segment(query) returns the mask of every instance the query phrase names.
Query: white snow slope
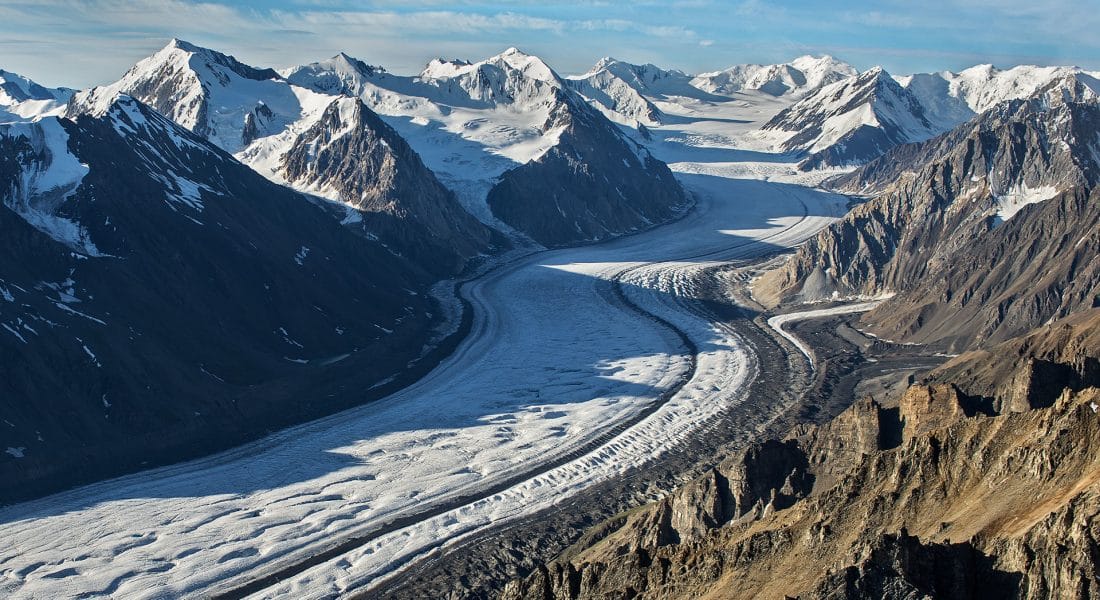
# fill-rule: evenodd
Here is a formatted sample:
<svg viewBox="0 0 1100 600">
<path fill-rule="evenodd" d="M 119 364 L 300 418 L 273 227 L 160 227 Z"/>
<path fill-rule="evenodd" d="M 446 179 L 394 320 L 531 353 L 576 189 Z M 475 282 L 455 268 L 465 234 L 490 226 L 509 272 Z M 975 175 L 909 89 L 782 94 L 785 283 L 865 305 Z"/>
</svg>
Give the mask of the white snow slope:
<svg viewBox="0 0 1100 600">
<path fill-rule="evenodd" d="M 402 516 L 413 516 L 508 479 L 521 480 L 504 490 L 383 535 L 256 596 L 326 597 L 350 589 L 367 589 L 399 571 L 412 558 L 510 518 L 530 513 L 665 452 L 733 403 L 745 402 L 744 385 L 755 369 L 754 359 L 735 337 L 692 310 L 691 272 L 719 260 L 747 257 L 800 243 L 843 213 L 844 199 L 800 186 L 757 178 L 801 177 L 784 158 L 738 148 L 738 132 L 722 137 L 727 118 L 691 117 L 691 107 L 667 106 L 679 124 L 662 129 L 652 146 L 699 196 L 698 208 L 678 222 L 607 244 L 535 254 L 504 265 L 467 285 L 464 292 L 475 308 L 472 332 L 451 357 L 416 384 L 384 400 L 280 432 L 252 444 L 200 460 L 103 482 L 0 510 L 0 596 L 12 598 L 73 597 L 153 598 L 204 595 L 234 587 Z M 699 347 L 695 375 L 659 409 L 610 439 L 604 433 L 636 416 L 686 375 L 690 364 L 677 334 L 620 302 L 613 290 L 615 278 L 631 302 L 677 326 Z M 763 101 L 740 106 L 746 129 L 781 108 Z M 543 473 L 539 466 L 591 442 L 602 443 L 592 451 Z"/>
<path fill-rule="evenodd" d="M 33 119 L 59 115 L 64 109 L 65 104 L 73 94 L 73 90 L 65 88 L 46 88 L 23 76 L 0 69 L 0 123 L 35 120 Z"/>
<path fill-rule="evenodd" d="M 1077 81 L 1095 97 L 1100 96 L 1100 72 L 1088 72 L 1076 67 L 1043 67 L 1024 65 L 1002 70 L 987 64 L 972 67 L 956 73 L 948 71 L 896 77 L 897 81 L 915 95 L 925 109 L 926 116 L 945 129 L 959 124 L 1001 102 L 1030 97 L 1046 87 L 1060 83 L 1064 85 Z"/>
<path fill-rule="evenodd" d="M 240 152 L 247 144 L 243 136 L 246 118 L 255 119 L 258 134 L 264 136 L 276 134 L 318 109 L 302 98 L 303 92 L 294 90 L 273 71 L 258 70 L 237 62 L 233 58 L 174 38 L 161 50 L 138 62 L 116 82 L 76 93 L 72 103 L 83 111 L 98 115 L 105 114 L 119 94 L 130 95 L 164 112 L 167 117 L 184 127 L 206 138 L 230 153 Z"/>
</svg>

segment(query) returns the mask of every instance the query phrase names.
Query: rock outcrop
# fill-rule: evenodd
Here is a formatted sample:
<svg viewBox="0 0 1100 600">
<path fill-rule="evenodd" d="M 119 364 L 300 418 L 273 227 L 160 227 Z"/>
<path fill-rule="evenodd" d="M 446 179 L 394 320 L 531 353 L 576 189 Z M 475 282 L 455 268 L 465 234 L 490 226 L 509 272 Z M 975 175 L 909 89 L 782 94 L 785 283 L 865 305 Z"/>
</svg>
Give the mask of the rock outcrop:
<svg viewBox="0 0 1100 600">
<path fill-rule="evenodd" d="M 952 359 L 928 375 L 927 383 L 934 384 L 950 382 L 966 390 L 973 397 L 996 412 L 1018 412 L 1050 406 L 1066 387 L 1076 390 L 1100 386 L 1100 361 L 1096 358 L 1100 345 L 1100 308 L 1083 311 L 1026 335 L 986 349 L 968 352 Z"/>
<path fill-rule="evenodd" d="M 797 430 L 786 440 L 759 443 L 661 501 L 624 515 L 623 525 L 564 554 L 562 559 L 508 585 L 505 599 L 650 598 L 967 598 L 1094 597 L 1100 593 L 1100 416 L 1100 390 L 1091 379 L 1070 378 L 1045 407 L 1015 411 L 1008 398 L 1021 391 L 1003 388 L 983 374 L 1015 370 L 1022 364 L 1015 350 L 1053 348 L 1066 338 L 1082 342 L 1063 353 L 1047 356 L 1058 364 L 1092 373 L 1100 347 L 1086 344 L 1094 338 L 1100 310 L 1001 345 L 990 353 L 961 357 L 933 373 L 928 382 L 912 386 L 894 408 L 870 399 L 860 400 L 831 423 Z M 1054 382 L 1033 380 L 1025 394 L 1046 396 Z M 952 379 L 984 391 L 1000 389 L 988 398 L 956 385 Z"/>
</svg>

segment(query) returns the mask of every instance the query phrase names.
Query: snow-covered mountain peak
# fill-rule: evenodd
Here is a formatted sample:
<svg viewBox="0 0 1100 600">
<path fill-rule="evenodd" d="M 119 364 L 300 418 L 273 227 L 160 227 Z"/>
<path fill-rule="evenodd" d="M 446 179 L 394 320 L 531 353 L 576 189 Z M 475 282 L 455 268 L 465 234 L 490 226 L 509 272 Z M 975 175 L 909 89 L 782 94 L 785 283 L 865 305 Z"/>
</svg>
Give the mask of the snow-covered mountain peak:
<svg viewBox="0 0 1100 600">
<path fill-rule="evenodd" d="M 857 70 L 851 65 L 828 54 L 824 54 L 819 56 L 805 55 L 796 58 L 788 64 L 802 73 L 807 80 L 806 87 L 810 89 L 815 89 L 857 74 Z"/>
<path fill-rule="evenodd" d="M 57 100 L 65 96 L 66 92 L 71 95 L 72 90 L 66 88 L 50 89 L 40 85 L 28 78 L 0 68 L 0 103 L 7 105 L 32 100 Z"/>
<path fill-rule="evenodd" d="M 432 102 L 455 106 L 494 108 L 502 108 L 515 112 L 539 111 L 561 100 L 561 90 L 566 87 L 564 81 L 541 59 L 513 48 L 480 62 L 433 60 L 414 80 L 404 82 L 396 80 L 380 83 L 386 89 L 403 95 L 426 98 Z"/>
<path fill-rule="evenodd" d="M 982 63 L 970 67 L 963 70 L 956 74 L 949 71 L 942 72 L 945 76 L 949 76 L 953 75 L 960 76 L 965 79 L 975 80 L 976 79 L 990 79 L 1002 71 L 991 63 Z"/>
<path fill-rule="evenodd" d="M 692 79 L 692 85 L 707 92 L 726 95 L 747 91 L 759 91 L 772 96 L 800 97 L 808 94 L 824 86 L 856 75 L 855 69 L 849 65 L 829 56 L 815 57 L 807 55 L 786 63 L 768 65 L 750 64 L 735 65 L 724 70 L 701 74 Z"/>
<path fill-rule="evenodd" d="M 656 91 L 660 90 L 662 80 L 672 80 L 681 81 L 689 77 L 684 73 L 677 70 L 664 69 L 649 63 L 640 65 L 627 62 L 608 57 L 597 63 L 589 73 L 597 73 L 602 70 L 628 81 L 632 80 L 640 86 Z"/>
<path fill-rule="evenodd" d="M 789 64 L 801 70 L 819 70 L 823 69 L 846 70 L 854 69 L 851 65 L 828 54 L 815 55 L 811 54 L 805 54 L 790 60 Z"/>
<path fill-rule="evenodd" d="M 326 62 L 343 72 L 355 72 L 367 76 L 371 76 L 379 72 L 383 72 L 386 70 L 380 66 L 368 65 L 363 61 L 349 55 L 344 52 L 340 52 Z"/>
<path fill-rule="evenodd" d="M 566 98 L 565 84 L 542 60 L 514 49 L 478 62 L 458 60 L 433 59 L 418 76 L 409 77 L 390 74 L 380 70 L 348 69 L 337 59 L 289 69 L 285 73 L 290 83 L 326 93 L 341 93 L 359 97 L 373 110 L 385 116 L 445 180 L 467 179 L 475 170 L 478 180 L 489 180 L 511 167 L 528 162 L 556 143 L 557 135 L 547 126 L 556 107 L 560 107 Z M 471 192 L 483 198 L 485 191 Z"/>
<path fill-rule="evenodd" d="M 638 65 L 608 57 L 601 59 L 585 74 L 568 78 L 569 85 L 587 99 L 610 119 L 619 123 L 632 126 L 637 124 L 654 125 L 661 122 L 661 112 L 651 100 L 667 100 L 673 96 L 698 97 L 705 94 L 691 86 L 691 77 L 680 71 L 663 69 L 652 64 Z"/>
<path fill-rule="evenodd" d="M 593 74 L 622 61 L 610 56 L 606 56 L 599 59 L 584 75 Z M 579 79 L 583 77 L 583 75 L 575 78 Z"/>
<path fill-rule="evenodd" d="M 1073 102 L 1081 102 L 1096 101 L 1100 96 L 1100 80 L 1086 73 L 1073 73 L 1071 74 L 1061 74 L 1038 89 L 1031 98 L 1039 98 L 1049 106 L 1053 106 Z"/>
<path fill-rule="evenodd" d="M 868 118 L 863 124 L 879 125 L 883 119 L 893 121 L 907 132 L 921 136 L 932 129 L 922 117 L 922 108 L 908 92 L 882 67 L 876 66 L 859 73 L 856 77 L 830 84 L 791 108 L 803 110 L 816 108 L 830 114 L 843 114 L 855 111 L 866 105 L 872 110 L 864 115 Z"/>
<path fill-rule="evenodd" d="M 386 76 L 388 72 L 382 67 L 368 64 L 343 52 L 329 59 L 282 70 L 280 74 L 292 84 L 312 89 L 322 93 L 337 94 L 358 95 L 372 78 Z"/>
<path fill-rule="evenodd" d="M 991 65 L 981 65 L 961 71 L 957 74 L 945 73 L 951 95 L 959 97 L 975 112 L 981 112 L 996 104 L 1007 100 L 1024 98 L 1030 96 L 1059 79 L 1066 81 L 1070 78 L 1077 78 L 1082 75 L 1091 79 L 1095 74 L 1086 73 L 1075 67 L 1043 67 L 1024 65 L 1013 67 L 1009 69 L 999 69 Z"/>
<path fill-rule="evenodd" d="M 900 82 L 881 66 L 876 66 L 859 73 L 856 77 L 838 82 L 821 89 L 822 94 L 828 89 L 834 98 L 846 101 L 868 101 L 876 103 L 891 102 L 903 97 L 906 104 L 910 104 L 913 100 Z"/>
<path fill-rule="evenodd" d="M 661 115 L 659 110 L 644 94 L 659 96 L 660 79 L 669 75 L 652 65 L 636 65 L 606 57 L 601 59 L 584 75 L 570 77 L 567 81 L 571 87 L 579 93 L 611 120 L 630 126 L 637 124 L 654 125 L 660 123 Z"/>
<path fill-rule="evenodd" d="M 128 74 L 132 73 L 139 76 L 143 73 L 160 71 L 167 64 L 173 64 L 180 68 L 186 68 L 196 73 L 199 77 L 212 76 L 225 86 L 229 72 L 243 78 L 257 80 L 276 79 L 280 76 L 272 69 L 258 69 L 244 64 L 232 56 L 211 49 L 205 48 L 174 37 L 167 45 L 151 56 L 136 64 Z"/>
<path fill-rule="evenodd" d="M 436 58 L 430 61 L 424 68 L 418 76 L 422 79 L 440 79 L 454 77 L 468 72 L 473 67 L 473 63 L 465 60 Z"/>
<path fill-rule="evenodd" d="M 926 119 L 923 107 L 917 98 L 880 67 L 874 67 L 857 75 L 828 85 L 805 97 L 777 115 L 762 128 L 766 132 L 774 132 L 781 140 L 778 147 L 787 152 L 806 152 L 809 156 L 802 164 L 804 168 L 860 164 L 881 155 L 894 145 L 927 139 L 944 130 Z"/>
<path fill-rule="evenodd" d="M 258 69 L 244 64 L 230 56 L 173 38 L 163 49 L 140 61 L 115 83 L 78 93 L 71 102 L 70 113 L 104 114 L 119 93 L 129 94 L 152 107 L 172 120 L 230 152 L 236 152 L 256 138 L 280 132 L 301 116 L 302 108 L 298 98 L 278 73 L 271 69 Z"/>
<path fill-rule="evenodd" d="M 525 53 L 517 48 L 511 47 L 503 52 L 479 62 L 460 60 L 433 59 L 420 74 L 419 80 L 444 80 L 477 77 L 492 77 L 486 67 L 494 67 L 508 74 L 516 74 L 523 77 L 561 86 L 561 78 L 539 57 Z"/>
<path fill-rule="evenodd" d="M 493 63 L 499 60 L 528 77 L 547 82 L 560 83 L 561 79 L 541 58 L 526 53 L 512 46 L 495 57 L 491 58 L 487 62 Z"/>
<path fill-rule="evenodd" d="M 178 49 L 190 52 L 196 52 L 204 49 L 179 38 L 174 37 L 166 44 L 165 49 Z"/>
<path fill-rule="evenodd" d="M 895 93 L 904 88 L 898 80 L 881 66 L 875 66 L 860 72 L 853 78 L 832 84 L 827 88 L 852 91 L 866 89 L 887 89 Z"/>
</svg>

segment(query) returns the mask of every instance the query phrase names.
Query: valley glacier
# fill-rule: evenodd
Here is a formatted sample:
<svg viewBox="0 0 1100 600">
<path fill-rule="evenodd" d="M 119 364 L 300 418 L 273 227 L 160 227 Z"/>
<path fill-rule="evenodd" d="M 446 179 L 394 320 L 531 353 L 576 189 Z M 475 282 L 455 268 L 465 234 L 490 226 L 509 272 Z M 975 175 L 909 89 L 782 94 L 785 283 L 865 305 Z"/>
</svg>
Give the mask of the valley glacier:
<svg viewBox="0 0 1100 600">
<path fill-rule="evenodd" d="M 453 355 L 418 382 L 386 399 L 280 432 L 250 444 L 203 459 L 102 482 L 0 510 L 0 594 L 13 598 L 64 596 L 150 598 L 208 595 L 225 592 L 332 547 L 341 540 L 363 536 L 366 542 L 255 595 L 259 596 L 330 597 L 348 589 L 365 590 L 398 572 L 408 561 L 501 522 L 537 511 L 668 450 L 727 407 L 746 400 L 742 391 L 756 364 L 734 334 L 718 326 L 692 305 L 691 273 L 724 261 L 752 258 L 796 245 L 845 213 L 846 198 L 809 188 L 822 173 L 800 174 L 789 157 L 767 153 L 748 133 L 785 105 L 769 96 L 753 93 L 722 103 L 687 99 L 659 104 L 669 122 L 653 129 L 649 150 L 669 165 L 696 199 L 696 207 L 675 223 L 604 244 L 535 253 L 505 262 L 462 287 L 475 312 L 472 330 Z M 371 534 L 400 519 L 403 524 L 380 535 Z M 681 334 L 698 350 L 694 364 Z M 516 483 L 489 494 L 482 493 L 505 481 Z"/>
</svg>

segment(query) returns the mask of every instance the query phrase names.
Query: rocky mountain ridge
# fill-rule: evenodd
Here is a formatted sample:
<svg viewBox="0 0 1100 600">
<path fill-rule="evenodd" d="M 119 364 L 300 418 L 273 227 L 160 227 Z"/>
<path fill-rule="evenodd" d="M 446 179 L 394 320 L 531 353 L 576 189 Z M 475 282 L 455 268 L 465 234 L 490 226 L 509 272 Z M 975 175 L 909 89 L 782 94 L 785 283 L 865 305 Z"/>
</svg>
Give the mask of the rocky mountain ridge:
<svg viewBox="0 0 1100 600">
<path fill-rule="evenodd" d="M 998 104 L 1056 90 L 1079 100 L 1096 98 L 1100 90 L 1100 74 L 1075 67 L 1040 67 L 1023 65 L 1003 70 L 983 64 L 955 73 L 949 71 L 893 76 L 878 67 L 859 73 L 853 67 L 831 57 L 803 56 L 787 63 L 770 65 L 736 65 L 724 70 L 694 76 L 648 64 L 636 65 L 609 58 L 601 59 L 588 73 L 569 78 L 569 83 L 610 119 L 646 134 L 646 128 L 662 126 L 661 103 L 680 103 L 690 116 L 708 110 L 707 106 L 769 97 L 790 104 L 752 136 L 776 152 L 798 156 L 802 170 L 854 168 L 901 144 L 923 141 L 954 128 Z"/>
<path fill-rule="evenodd" d="M 341 222 L 383 242 L 431 271 L 446 275 L 461 272 L 468 259 L 508 245 L 507 241 L 465 211 L 451 192 L 438 181 L 404 139 L 357 98 L 336 98 L 328 105 L 317 120 L 296 135 L 288 146 L 280 145 L 279 167 L 272 173 L 293 188 L 335 200 L 347 207 Z"/>
<path fill-rule="evenodd" d="M 796 98 L 812 93 L 825 86 L 858 75 L 856 69 L 850 65 L 829 55 L 814 56 L 806 54 L 786 63 L 768 65 L 752 64 L 736 65 L 719 71 L 699 74 L 692 79 L 692 85 L 707 92 L 726 95 L 744 91 L 757 91 L 773 96 L 788 96 Z"/>
<path fill-rule="evenodd" d="M 272 69 L 259 69 L 243 64 L 232 57 L 179 40 L 172 40 L 165 48 L 137 64 L 116 83 L 78 93 L 70 104 L 69 115 L 97 114 L 121 92 L 139 99 L 178 123 L 229 152 L 271 180 L 322 197 L 347 207 L 339 217 L 347 224 L 386 242 L 395 252 L 404 253 L 423 266 L 447 275 L 459 271 L 467 260 L 491 250 L 491 231 L 469 216 L 397 134 L 368 109 L 341 98 L 292 85 Z M 355 152 L 334 156 L 332 149 L 346 149 L 359 144 Z M 346 117 L 333 120 L 332 107 Z M 349 169 L 362 171 L 357 177 L 348 177 Z M 324 137 L 324 148 L 313 150 Z"/>
<path fill-rule="evenodd" d="M 862 320 L 870 332 L 893 340 L 942 344 L 957 351 L 1021 334 L 1048 321 L 1094 305 L 1098 291 L 1097 213 L 1100 209 L 1095 186 L 1100 177 L 1097 146 L 1100 129 L 1100 104 L 1064 100 L 1060 93 L 1002 105 L 944 135 L 920 144 L 899 147 L 855 172 L 831 181 L 836 190 L 876 195 L 873 199 L 853 209 L 845 218 L 814 237 L 780 268 L 765 274 L 753 285 L 757 297 L 767 304 L 897 294 Z"/>
<path fill-rule="evenodd" d="M 610 119 L 628 126 L 659 126 L 664 116 L 654 102 L 669 101 L 676 97 L 696 98 L 721 102 L 730 100 L 740 93 L 754 93 L 796 99 L 827 85 L 855 75 L 855 68 L 829 56 L 802 56 L 787 63 L 768 65 L 751 64 L 735 65 L 723 70 L 692 76 L 676 70 L 666 70 L 651 64 L 637 65 L 607 57 L 600 60 L 587 73 L 569 78 L 568 83 Z"/>
<path fill-rule="evenodd" d="M 918 98 L 904 88 L 886 71 L 876 67 L 851 78 L 825 86 L 776 115 L 761 128 L 762 133 L 782 134 L 786 137 L 778 145 L 782 151 L 807 155 L 798 166 L 806 170 L 828 167 L 842 167 L 866 162 L 901 144 L 927 139 L 940 131 L 927 117 Z"/>
<path fill-rule="evenodd" d="M 898 77 L 898 81 L 918 98 L 930 119 L 946 127 L 960 124 L 1002 102 L 1025 99 L 1052 85 L 1079 86 L 1087 88 L 1089 97 L 1095 97 L 1100 91 L 1100 80 L 1097 73 L 1091 73 L 1076 67 L 1043 67 L 1022 65 L 1006 69 L 1000 69 L 989 64 L 973 66 L 957 73 L 947 71 Z"/>
<path fill-rule="evenodd" d="M 465 208 L 489 224 L 520 233 L 548 247 L 592 241 L 644 228 L 667 219 L 689 204 L 686 195 L 665 164 L 656 159 L 591 106 L 541 59 L 514 48 L 479 62 L 433 59 L 417 77 L 398 77 L 345 56 L 287 70 L 287 78 L 298 85 L 357 97 L 389 120 L 446 184 L 457 190 Z"/>
<path fill-rule="evenodd" d="M 569 78 L 567 83 L 610 119 L 629 125 L 638 123 L 650 126 L 659 124 L 664 116 L 652 101 L 644 95 L 664 96 L 669 88 L 688 86 L 691 78 L 685 73 L 660 69 L 653 64 L 635 65 L 608 57 L 601 59 L 587 74 Z"/>
<path fill-rule="evenodd" d="M 47 88 L 21 75 L 0 69 L 0 122 L 31 119 L 37 116 L 47 116 L 61 113 L 75 91 L 67 88 Z"/>
</svg>

